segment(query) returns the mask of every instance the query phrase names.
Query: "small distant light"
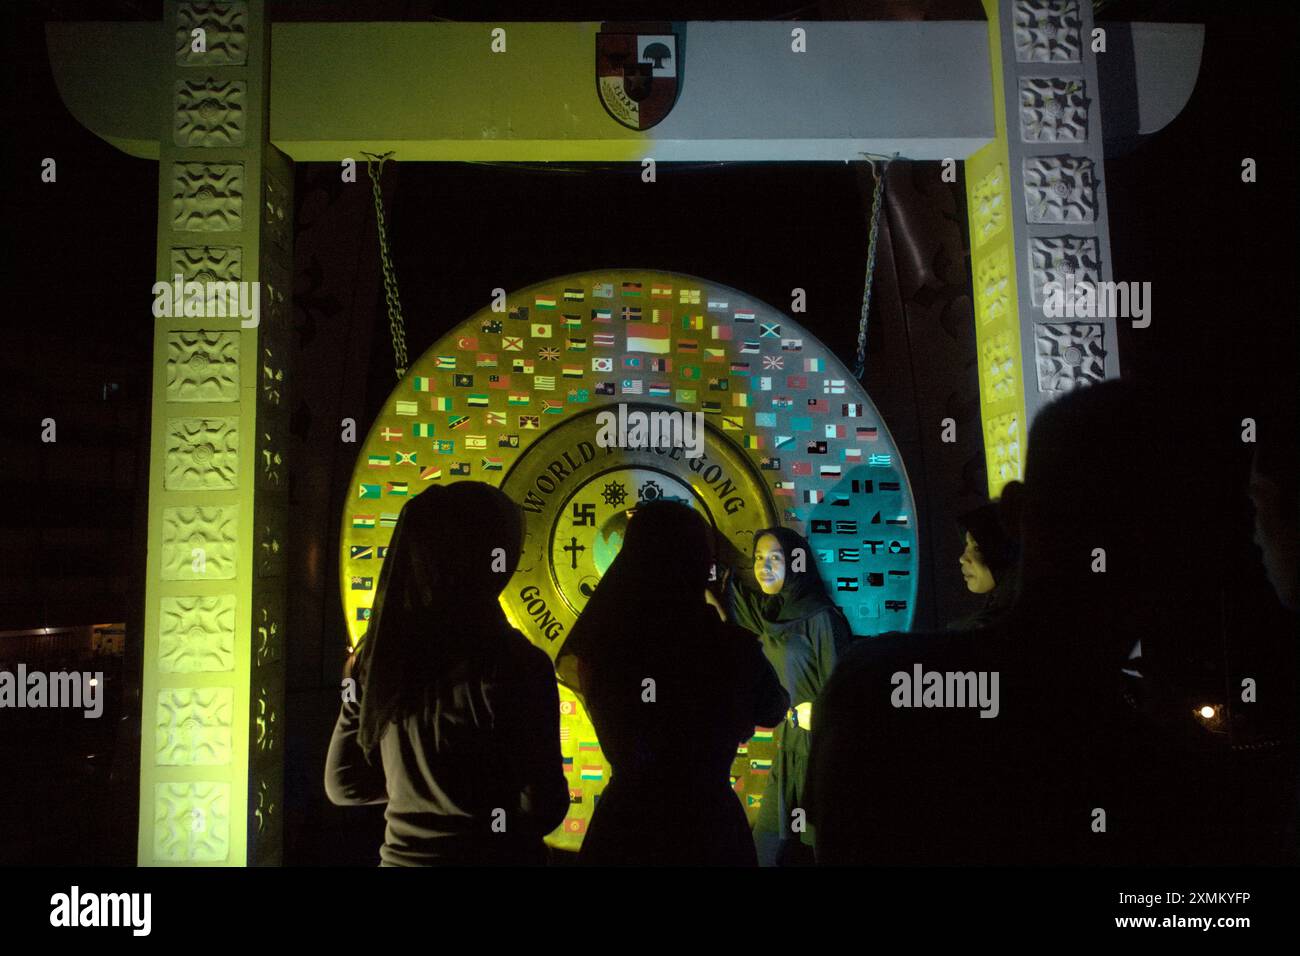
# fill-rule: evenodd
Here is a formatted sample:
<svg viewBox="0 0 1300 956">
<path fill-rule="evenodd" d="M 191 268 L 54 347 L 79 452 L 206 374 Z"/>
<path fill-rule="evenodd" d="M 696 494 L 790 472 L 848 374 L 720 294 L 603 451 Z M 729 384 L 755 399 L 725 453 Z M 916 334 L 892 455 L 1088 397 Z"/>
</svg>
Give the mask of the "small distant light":
<svg viewBox="0 0 1300 956">
<path fill-rule="evenodd" d="M 97 686 L 99 681 L 95 678 L 91 678 L 89 681 L 89 686 Z"/>
<path fill-rule="evenodd" d="M 1201 717 L 1207 720 L 1213 718 L 1216 713 L 1215 707 L 1208 705 L 1204 705 L 1198 710 Z"/>
</svg>

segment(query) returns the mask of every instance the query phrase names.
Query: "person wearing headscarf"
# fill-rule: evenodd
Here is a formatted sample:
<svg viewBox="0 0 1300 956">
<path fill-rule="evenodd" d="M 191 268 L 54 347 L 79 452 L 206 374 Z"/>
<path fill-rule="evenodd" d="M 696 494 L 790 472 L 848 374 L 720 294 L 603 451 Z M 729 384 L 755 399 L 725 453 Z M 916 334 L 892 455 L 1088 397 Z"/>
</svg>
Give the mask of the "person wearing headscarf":
<svg viewBox="0 0 1300 956">
<path fill-rule="evenodd" d="M 475 482 L 430 487 L 407 503 L 400 513 L 379 578 L 369 629 L 346 671 L 360 696 L 345 694 L 324 768 L 326 793 L 335 805 L 386 803 L 386 834 L 380 854 L 382 866 L 457 864 L 541 864 L 547 860 L 543 837 L 562 822 L 570 802 L 560 751 L 558 690 L 549 658 L 508 623 L 497 599 L 519 561 L 523 527 L 517 506 L 495 487 Z"/>
<path fill-rule="evenodd" d="M 984 598 L 979 609 L 955 621 L 948 628 L 952 630 L 973 630 L 985 628 L 1002 620 L 1010 610 L 1017 593 L 1019 552 L 1018 541 L 1019 506 L 1021 483 L 1013 480 L 1005 486 L 1000 499 L 982 505 L 960 516 L 957 521 L 964 535 L 964 550 L 958 560 L 967 590 Z"/>
<path fill-rule="evenodd" d="M 822 695 L 809 772 L 809 815 L 817 828 L 817 862 L 830 865 L 1205 865 L 1238 861 L 1240 820 L 1232 794 L 1246 792 L 1238 760 L 1197 722 L 1199 672 L 1186 654 L 1217 639 L 1220 568 L 1199 559 L 1206 533 L 1203 515 L 1218 515 L 1223 498 L 1199 420 L 1185 413 L 1187 396 L 1121 379 L 1070 391 L 1040 409 L 1029 432 L 1021 522 L 1021 591 L 1006 618 L 977 633 L 900 633 L 863 640 L 844 658 Z M 1134 649 L 1141 642 L 1141 664 L 1134 682 Z"/>
<path fill-rule="evenodd" d="M 689 865 L 756 865 L 755 852 L 744 811 L 730 784 L 730 767 L 738 745 L 751 737 L 754 727 L 781 719 L 790 702 L 752 634 L 722 620 L 704 598 L 713 560 L 712 533 L 704 518 L 684 504 L 658 500 L 635 509 L 620 551 L 596 587 L 560 653 L 557 668 L 584 701 L 613 772 L 595 810 L 578 859 L 584 864 Z"/>
<path fill-rule="evenodd" d="M 752 587 L 740 572 L 729 572 L 724 586 L 729 617 L 759 636 L 763 651 L 788 693 L 793 705 L 789 713 L 776 723 L 774 736 L 778 748 L 753 833 L 762 865 L 807 864 L 813 862 L 814 835 L 803 819 L 803 794 L 816 701 L 840 657 L 846 652 L 853 637 L 847 619 L 830 597 L 819 574 L 811 546 L 804 537 L 782 526 L 755 532 L 752 576 L 758 588 Z"/>
</svg>

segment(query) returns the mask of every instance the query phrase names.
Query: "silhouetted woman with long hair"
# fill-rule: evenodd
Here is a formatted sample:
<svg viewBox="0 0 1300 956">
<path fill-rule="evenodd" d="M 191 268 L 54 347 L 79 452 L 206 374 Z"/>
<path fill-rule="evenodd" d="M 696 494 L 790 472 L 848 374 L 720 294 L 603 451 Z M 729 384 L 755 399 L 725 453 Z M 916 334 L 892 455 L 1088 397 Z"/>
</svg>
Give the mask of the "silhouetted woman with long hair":
<svg viewBox="0 0 1300 956">
<path fill-rule="evenodd" d="M 794 830 L 795 810 L 805 809 L 803 797 L 816 700 L 842 654 L 846 652 L 853 637 L 846 617 L 831 599 L 820 576 L 809 541 L 789 528 L 773 527 L 755 532 L 752 574 L 728 573 L 724 590 L 731 619 L 759 635 L 762 649 L 792 700 L 791 711 L 776 722 L 774 737 L 778 748 L 753 833 L 761 865 L 806 865 L 814 862 L 812 829 Z"/>
<path fill-rule="evenodd" d="M 523 537 L 519 509 L 498 489 L 474 481 L 431 487 L 406 503 L 399 516 L 379 579 L 370 625 L 351 670 L 360 688 L 359 703 L 345 697 L 329 749 L 324 782 L 330 800 L 339 805 L 386 803 L 386 831 L 380 865 L 487 864 L 541 864 L 546 858 L 543 837 L 561 823 L 568 809 L 568 790 L 560 761 L 558 689 L 548 657 L 508 623 L 497 599 L 517 565 Z"/>
<path fill-rule="evenodd" d="M 729 772 L 738 744 L 750 738 L 756 725 L 769 725 L 784 716 L 789 700 L 751 633 L 722 621 L 704 597 L 713 560 L 712 533 L 704 518 L 685 505 L 661 500 L 638 508 L 631 519 L 622 548 L 599 583 L 560 654 L 560 673 L 576 674 L 575 688 L 583 697 L 613 771 L 581 849 L 580 861 L 593 864 L 755 865 L 756 857 L 745 814 L 729 783 Z"/>
</svg>

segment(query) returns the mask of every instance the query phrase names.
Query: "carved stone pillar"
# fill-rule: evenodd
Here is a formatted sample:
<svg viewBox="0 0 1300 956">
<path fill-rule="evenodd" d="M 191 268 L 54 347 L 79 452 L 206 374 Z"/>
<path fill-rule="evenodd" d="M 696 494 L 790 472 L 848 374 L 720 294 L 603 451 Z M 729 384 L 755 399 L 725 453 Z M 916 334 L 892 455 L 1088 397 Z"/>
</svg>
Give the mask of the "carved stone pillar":
<svg viewBox="0 0 1300 956">
<path fill-rule="evenodd" d="M 990 495 L 996 495 L 1007 481 L 1022 478 L 1028 426 L 1039 409 L 1068 390 L 1120 375 L 1115 318 L 1053 318 L 1046 316 L 1044 287 L 1050 283 L 1110 281 L 1111 269 L 1103 171 L 1103 144 L 1091 5 L 1080 0 L 985 0 L 994 76 L 995 140 L 968 158 L 966 168 L 983 428 Z"/>
<path fill-rule="evenodd" d="M 261 2 L 167 2 L 165 6 L 165 87 L 158 90 L 159 156 L 157 280 L 204 283 L 204 294 L 156 297 L 142 711 L 138 861 L 144 865 L 242 865 L 280 862 L 283 776 L 284 622 L 287 501 L 285 349 L 291 301 L 292 164 L 268 142 L 269 22 Z M 242 283 L 242 304 L 257 304 L 255 317 L 229 307 L 241 301 L 206 283 Z"/>
</svg>

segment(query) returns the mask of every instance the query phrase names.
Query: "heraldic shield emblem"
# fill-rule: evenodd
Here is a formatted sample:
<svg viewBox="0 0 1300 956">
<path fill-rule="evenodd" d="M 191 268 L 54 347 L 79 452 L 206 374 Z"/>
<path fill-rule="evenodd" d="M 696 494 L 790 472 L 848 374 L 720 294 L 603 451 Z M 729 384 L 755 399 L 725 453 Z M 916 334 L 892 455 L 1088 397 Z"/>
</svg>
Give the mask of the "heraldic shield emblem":
<svg viewBox="0 0 1300 956">
<path fill-rule="evenodd" d="M 596 37 L 596 66 L 598 94 L 605 109 L 619 123 L 634 130 L 647 130 L 663 120 L 675 105 L 682 78 L 682 42 L 669 23 L 642 23 L 604 24 Z"/>
</svg>

